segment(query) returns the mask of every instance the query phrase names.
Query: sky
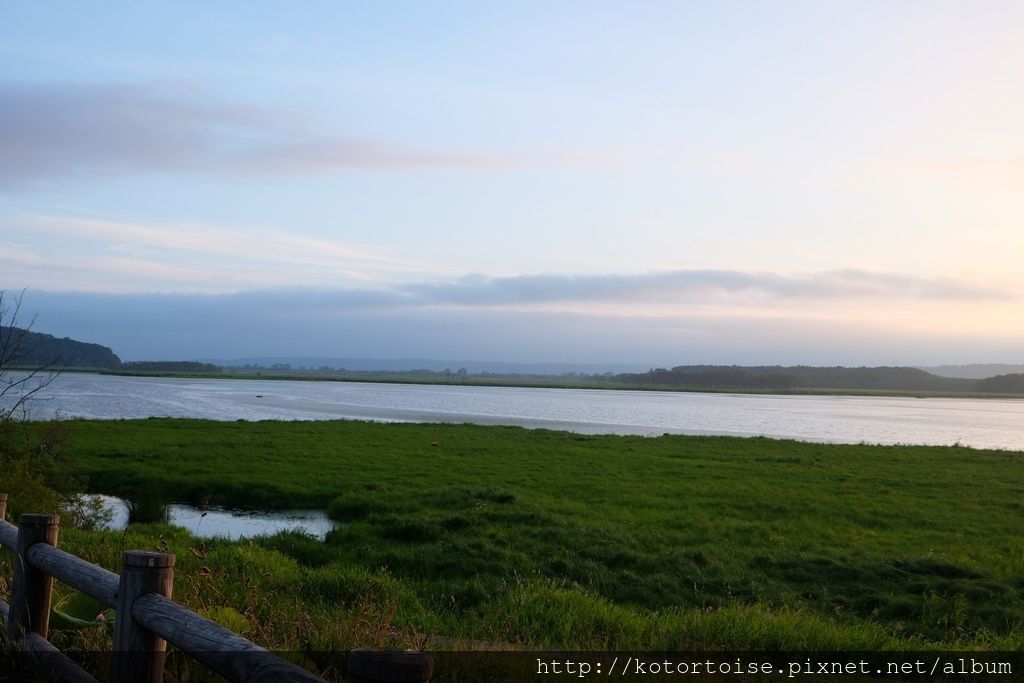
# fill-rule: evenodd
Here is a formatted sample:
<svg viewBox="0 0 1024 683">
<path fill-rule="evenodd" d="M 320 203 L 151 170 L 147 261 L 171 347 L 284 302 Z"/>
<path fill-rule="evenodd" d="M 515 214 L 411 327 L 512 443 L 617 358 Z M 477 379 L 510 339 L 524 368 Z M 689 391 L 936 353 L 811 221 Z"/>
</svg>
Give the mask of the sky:
<svg viewBox="0 0 1024 683">
<path fill-rule="evenodd" d="M 21 293 L 36 330 L 108 345 L 125 360 L 289 356 L 463 359 L 562 363 L 901 365 L 1024 361 L 1024 4 L 1014 1 L 662 2 L 438 2 L 19 3 L 6 8 L 0 26 L 0 289 Z"/>
</svg>

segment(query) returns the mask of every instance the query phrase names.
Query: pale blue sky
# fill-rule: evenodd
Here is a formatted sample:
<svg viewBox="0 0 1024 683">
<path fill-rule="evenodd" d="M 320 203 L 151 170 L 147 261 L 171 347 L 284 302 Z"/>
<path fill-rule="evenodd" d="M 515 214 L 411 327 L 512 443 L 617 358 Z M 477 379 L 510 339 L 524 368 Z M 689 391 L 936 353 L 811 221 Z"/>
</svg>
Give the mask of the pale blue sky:
<svg viewBox="0 0 1024 683">
<path fill-rule="evenodd" d="M 1024 6 L 1017 2 L 818 2 L 214 3 L 26 3 L 5 10 L 0 27 L 0 289 L 26 289 L 41 330 L 106 343 L 126 358 L 255 355 L 426 356 L 534 361 L 896 364 L 1019 360 L 1024 336 L 1024 134 Z"/>
</svg>

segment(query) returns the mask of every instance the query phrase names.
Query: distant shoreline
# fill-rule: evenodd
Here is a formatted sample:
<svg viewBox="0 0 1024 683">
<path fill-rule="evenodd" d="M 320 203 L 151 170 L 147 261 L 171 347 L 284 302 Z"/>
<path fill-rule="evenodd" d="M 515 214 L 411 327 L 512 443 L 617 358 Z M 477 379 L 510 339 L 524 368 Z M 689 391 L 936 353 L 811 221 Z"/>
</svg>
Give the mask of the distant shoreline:
<svg viewBox="0 0 1024 683">
<path fill-rule="evenodd" d="M 369 372 L 339 373 L 326 374 L 313 372 L 267 370 L 250 372 L 231 370 L 222 372 L 134 371 L 81 368 L 53 368 L 52 372 L 92 374 L 131 377 L 153 377 L 197 379 L 306 381 L 313 382 L 341 382 L 449 386 L 509 387 L 520 388 L 581 389 L 611 391 L 646 391 L 659 392 L 769 395 L 848 396 L 888 397 L 1023 400 L 1024 395 L 1007 393 L 903 390 L 841 389 L 818 387 L 775 389 L 740 387 L 675 386 L 533 376 L 491 376 L 469 375 L 448 381 L 426 376 L 396 372 L 373 373 Z"/>
</svg>

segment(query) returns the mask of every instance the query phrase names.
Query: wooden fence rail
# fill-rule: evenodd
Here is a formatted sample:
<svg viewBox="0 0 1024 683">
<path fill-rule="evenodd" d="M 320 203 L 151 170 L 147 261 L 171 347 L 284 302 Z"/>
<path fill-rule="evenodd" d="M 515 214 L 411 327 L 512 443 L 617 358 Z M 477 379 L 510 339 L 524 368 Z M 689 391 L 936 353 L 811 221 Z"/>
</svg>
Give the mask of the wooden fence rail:
<svg viewBox="0 0 1024 683">
<path fill-rule="evenodd" d="M 116 610 L 110 672 L 110 683 L 162 682 L 167 642 L 173 645 L 230 681 L 302 683 L 324 683 L 323 679 L 172 601 L 174 554 L 144 551 L 124 551 L 122 573 L 118 575 L 56 548 L 59 525 L 58 515 L 20 515 L 18 527 L 5 521 L 8 494 L 0 494 L 0 545 L 14 552 L 12 586 L 10 604 L 0 601 L 0 608 L 8 635 L 21 650 L 46 654 L 40 661 L 59 680 L 96 683 L 94 678 L 47 641 L 53 578 L 58 580 Z M 398 667 L 405 673 L 399 679 L 383 671 L 389 681 L 428 681 L 432 667 L 429 655 L 410 651 Z M 379 659 L 375 650 L 350 652 L 369 660 Z"/>
</svg>

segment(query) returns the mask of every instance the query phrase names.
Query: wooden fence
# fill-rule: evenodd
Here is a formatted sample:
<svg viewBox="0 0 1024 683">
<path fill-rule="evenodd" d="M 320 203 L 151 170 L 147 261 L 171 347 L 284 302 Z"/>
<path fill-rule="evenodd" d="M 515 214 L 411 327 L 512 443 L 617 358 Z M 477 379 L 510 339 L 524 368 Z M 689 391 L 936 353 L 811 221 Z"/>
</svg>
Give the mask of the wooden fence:
<svg viewBox="0 0 1024 683">
<path fill-rule="evenodd" d="M 19 649 L 44 655 L 38 659 L 58 680 L 79 683 L 96 683 L 96 679 L 47 640 L 54 577 L 116 611 L 109 676 L 110 683 L 162 682 L 168 642 L 230 681 L 324 683 L 323 679 L 172 601 L 174 554 L 145 551 L 125 551 L 120 576 L 56 548 L 60 517 L 50 514 L 22 514 L 16 526 L 5 521 L 8 494 L 0 493 L 0 545 L 14 552 L 12 588 L 9 605 L 0 599 L 0 607 L 8 636 Z M 431 677 L 432 663 L 428 654 L 410 651 L 353 650 L 348 657 L 349 680 L 426 681 Z"/>
</svg>

